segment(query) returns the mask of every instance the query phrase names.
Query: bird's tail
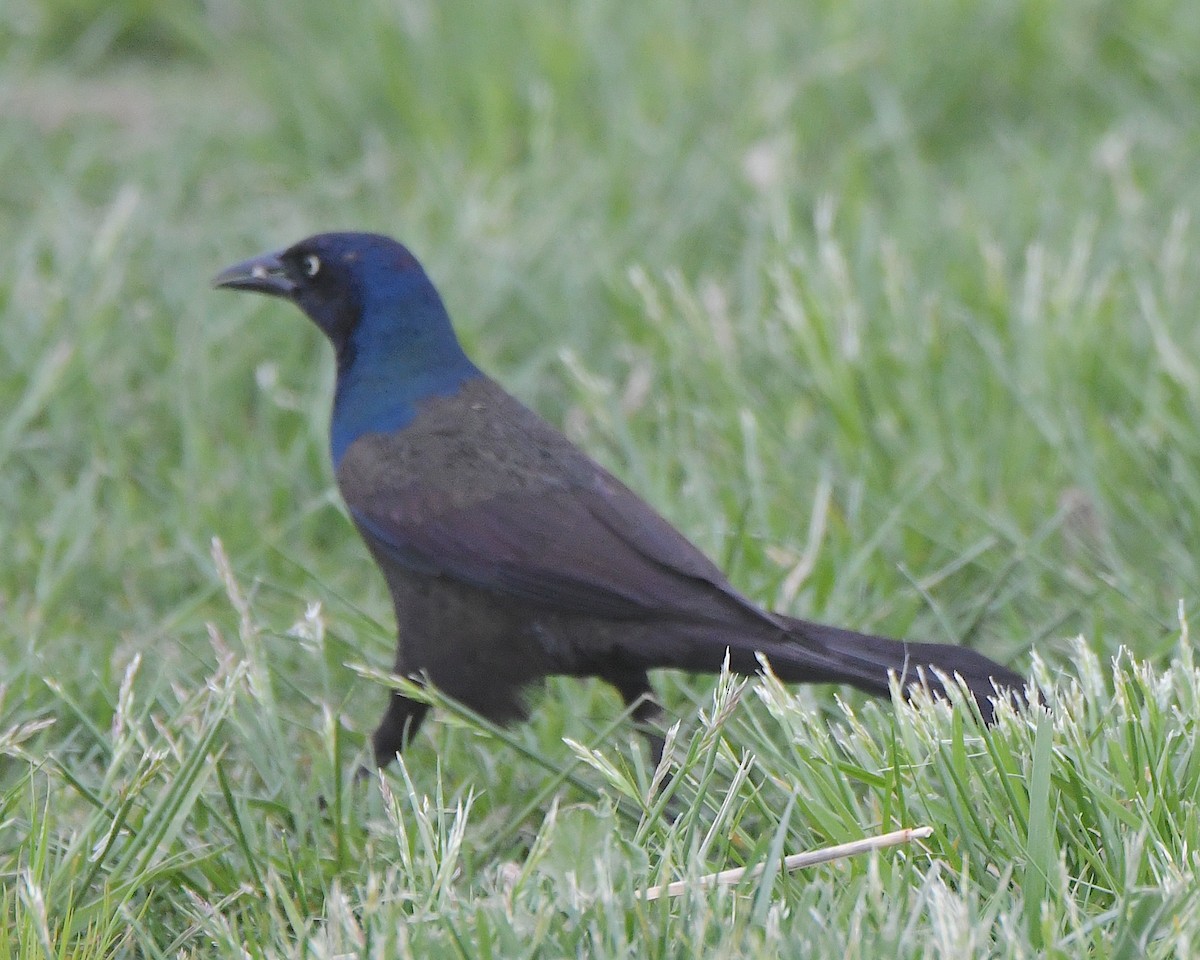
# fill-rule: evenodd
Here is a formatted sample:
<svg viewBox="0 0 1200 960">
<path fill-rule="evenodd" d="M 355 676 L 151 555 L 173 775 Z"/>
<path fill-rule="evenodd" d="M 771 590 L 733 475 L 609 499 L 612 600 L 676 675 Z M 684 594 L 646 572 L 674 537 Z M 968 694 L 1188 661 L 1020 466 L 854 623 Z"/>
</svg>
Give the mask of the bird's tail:
<svg viewBox="0 0 1200 960">
<path fill-rule="evenodd" d="M 1008 697 L 1023 701 L 1025 682 L 1021 676 L 971 649 L 953 645 L 905 642 L 784 616 L 776 614 L 788 631 L 789 639 L 772 645 L 764 652 L 774 673 L 785 682 L 822 682 L 845 683 L 876 695 L 887 696 L 890 690 L 889 675 L 895 672 L 902 688 L 925 685 L 934 695 L 946 695 L 939 673 L 948 677 L 959 676 L 973 695 L 985 720 L 991 723 L 994 711 L 994 700 Z"/>
</svg>

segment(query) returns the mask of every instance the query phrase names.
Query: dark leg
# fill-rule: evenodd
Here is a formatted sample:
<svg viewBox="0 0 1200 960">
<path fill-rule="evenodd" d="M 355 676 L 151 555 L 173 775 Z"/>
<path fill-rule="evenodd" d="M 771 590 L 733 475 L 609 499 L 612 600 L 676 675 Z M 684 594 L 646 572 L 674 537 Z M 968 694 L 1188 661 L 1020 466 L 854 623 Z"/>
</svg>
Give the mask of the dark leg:
<svg viewBox="0 0 1200 960">
<path fill-rule="evenodd" d="M 416 734 L 428 710 L 428 705 L 404 697 L 397 692 L 393 692 L 384 716 L 372 737 L 375 762 L 378 767 L 386 767 Z"/>
<path fill-rule="evenodd" d="M 654 693 L 647 676 L 644 672 L 639 674 L 625 675 L 618 679 L 607 678 L 619 692 L 627 706 L 633 706 L 632 717 L 639 730 L 646 739 L 654 766 L 658 766 L 662 759 L 665 743 L 660 731 L 660 721 L 663 715 L 662 709 L 654 697 Z"/>
</svg>

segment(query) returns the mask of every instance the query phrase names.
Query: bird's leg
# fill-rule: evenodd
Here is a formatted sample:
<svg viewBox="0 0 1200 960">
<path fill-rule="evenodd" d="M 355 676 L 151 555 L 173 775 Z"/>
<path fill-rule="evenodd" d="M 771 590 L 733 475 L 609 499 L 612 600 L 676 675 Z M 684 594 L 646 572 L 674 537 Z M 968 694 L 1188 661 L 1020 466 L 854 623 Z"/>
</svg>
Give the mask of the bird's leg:
<svg viewBox="0 0 1200 960">
<path fill-rule="evenodd" d="M 640 732 L 645 738 L 650 751 L 653 765 L 656 769 L 662 759 L 665 743 L 661 730 L 662 708 L 655 698 L 653 690 L 646 674 L 642 672 L 609 679 L 618 691 L 626 705 L 634 707 L 631 715 Z"/>
<path fill-rule="evenodd" d="M 414 737 L 428 711 L 428 705 L 405 697 L 398 692 L 393 691 L 386 711 L 372 738 L 375 762 L 378 767 L 386 767 L 395 757 Z"/>
</svg>

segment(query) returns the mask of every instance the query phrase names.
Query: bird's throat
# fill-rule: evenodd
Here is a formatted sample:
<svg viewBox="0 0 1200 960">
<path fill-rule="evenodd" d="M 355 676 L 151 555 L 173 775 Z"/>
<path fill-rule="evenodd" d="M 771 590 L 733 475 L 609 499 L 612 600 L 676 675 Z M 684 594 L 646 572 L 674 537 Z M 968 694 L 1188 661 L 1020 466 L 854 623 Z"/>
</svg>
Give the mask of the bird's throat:
<svg viewBox="0 0 1200 960">
<path fill-rule="evenodd" d="M 349 446 L 363 434 L 394 432 L 409 425 L 427 399 L 454 394 L 465 382 L 483 375 L 464 354 L 455 339 L 448 342 L 409 344 L 406 350 L 355 349 L 352 343 L 338 355 L 338 372 L 332 412 L 330 438 L 332 458 L 335 470 Z"/>
</svg>

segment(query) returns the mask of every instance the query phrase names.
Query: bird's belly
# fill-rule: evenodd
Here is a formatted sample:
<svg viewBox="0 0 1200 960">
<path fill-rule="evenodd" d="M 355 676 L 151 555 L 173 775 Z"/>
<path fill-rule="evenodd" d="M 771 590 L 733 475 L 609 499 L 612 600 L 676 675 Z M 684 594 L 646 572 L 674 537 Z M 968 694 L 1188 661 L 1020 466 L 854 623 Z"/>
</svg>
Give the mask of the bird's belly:
<svg viewBox="0 0 1200 960">
<path fill-rule="evenodd" d="M 425 675 L 441 690 L 492 720 L 503 722 L 525 716 L 521 695 L 523 688 L 554 674 L 577 672 L 570 661 L 571 651 L 560 639 L 560 630 L 542 625 L 536 612 L 523 603 L 437 576 L 404 574 L 388 577 L 395 603 L 399 632 L 396 670 L 407 675 Z"/>
</svg>

